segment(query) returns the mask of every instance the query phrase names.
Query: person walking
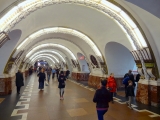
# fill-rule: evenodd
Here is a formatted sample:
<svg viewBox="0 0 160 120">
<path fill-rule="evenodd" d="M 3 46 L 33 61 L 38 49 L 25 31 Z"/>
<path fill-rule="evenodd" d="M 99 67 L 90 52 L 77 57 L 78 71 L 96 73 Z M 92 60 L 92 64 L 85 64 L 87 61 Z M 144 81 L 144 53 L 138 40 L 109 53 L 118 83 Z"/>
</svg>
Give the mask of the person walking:
<svg viewBox="0 0 160 120">
<path fill-rule="evenodd" d="M 117 85 L 115 80 L 114 75 L 115 74 L 111 73 L 108 79 L 107 84 L 107 90 L 108 88 L 110 92 L 110 96 L 112 103 L 114 103 L 113 98 L 113 97 L 117 90 Z"/>
<path fill-rule="evenodd" d="M 103 115 L 104 117 L 104 114 L 108 111 L 110 99 L 110 93 L 107 89 L 106 87 L 107 83 L 107 81 L 106 80 L 102 80 L 101 83 L 101 87 L 100 88 L 96 90 L 93 100 L 94 103 L 96 103 L 96 107 L 97 111 L 98 120 L 104 120 Z"/>
<path fill-rule="evenodd" d="M 135 95 L 134 92 L 134 88 L 133 83 L 130 79 L 128 82 L 127 91 L 127 97 L 130 99 L 128 100 L 130 101 L 126 102 L 129 106 L 127 106 L 131 109 L 133 109 L 131 106 L 132 99 Z"/>
<path fill-rule="evenodd" d="M 61 71 L 58 79 L 59 84 L 58 87 L 60 90 L 60 98 L 61 100 L 65 98 L 63 98 L 64 93 L 65 83 L 66 79 L 63 71 Z"/>
<path fill-rule="evenodd" d="M 44 81 L 46 80 L 46 76 L 44 72 L 44 71 L 43 67 L 37 76 L 39 77 L 39 81 L 38 79 L 39 83 L 39 88 L 40 90 L 44 89 Z"/>
<path fill-rule="evenodd" d="M 136 83 L 137 81 L 137 84 L 140 79 L 141 75 L 138 73 L 136 76 Z"/>
<path fill-rule="evenodd" d="M 52 72 L 51 68 L 48 68 L 47 71 L 47 75 L 48 81 L 49 83 L 51 72 Z"/>
<path fill-rule="evenodd" d="M 59 74 L 59 69 L 58 68 L 56 70 L 57 78 L 58 80 Z"/>
<path fill-rule="evenodd" d="M 56 71 L 54 67 L 52 70 L 52 79 L 54 79 Z"/>
<path fill-rule="evenodd" d="M 17 94 L 20 94 L 20 90 L 23 85 L 24 87 L 24 81 L 23 83 L 24 80 L 23 75 L 19 69 L 18 72 L 16 74 L 16 82 L 17 90 Z"/>
<path fill-rule="evenodd" d="M 66 75 L 66 79 L 68 79 L 68 77 L 70 73 L 70 72 L 67 68 Z"/>
</svg>

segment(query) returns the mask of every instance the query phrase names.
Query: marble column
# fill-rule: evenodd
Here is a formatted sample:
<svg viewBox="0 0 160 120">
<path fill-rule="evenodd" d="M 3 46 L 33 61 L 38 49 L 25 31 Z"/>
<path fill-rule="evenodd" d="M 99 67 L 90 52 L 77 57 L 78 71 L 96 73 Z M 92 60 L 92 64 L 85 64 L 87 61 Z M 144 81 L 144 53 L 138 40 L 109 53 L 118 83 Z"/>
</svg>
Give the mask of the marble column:
<svg viewBox="0 0 160 120">
<path fill-rule="evenodd" d="M 159 81 L 151 80 L 140 80 L 138 84 L 137 92 L 136 96 L 136 100 L 141 103 L 148 105 L 151 105 L 156 107 L 160 107 L 160 81 L 158 80 Z"/>
</svg>

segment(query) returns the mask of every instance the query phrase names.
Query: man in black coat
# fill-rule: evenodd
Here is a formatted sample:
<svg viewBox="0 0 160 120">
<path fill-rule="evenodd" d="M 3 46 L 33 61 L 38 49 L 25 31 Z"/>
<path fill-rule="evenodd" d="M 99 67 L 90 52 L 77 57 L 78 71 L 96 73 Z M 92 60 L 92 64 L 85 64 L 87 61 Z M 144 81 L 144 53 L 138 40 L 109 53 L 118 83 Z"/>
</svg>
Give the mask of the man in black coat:
<svg viewBox="0 0 160 120">
<path fill-rule="evenodd" d="M 23 80 L 23 75 L 19 69 L 18 72 L 16 74 L 16 82 L 17 90 L 17 94 L 20 94 L 20 89 L 23 85 L 24 87 L 24 81 L 23 83 L 24 78 Z"/>
</svg>

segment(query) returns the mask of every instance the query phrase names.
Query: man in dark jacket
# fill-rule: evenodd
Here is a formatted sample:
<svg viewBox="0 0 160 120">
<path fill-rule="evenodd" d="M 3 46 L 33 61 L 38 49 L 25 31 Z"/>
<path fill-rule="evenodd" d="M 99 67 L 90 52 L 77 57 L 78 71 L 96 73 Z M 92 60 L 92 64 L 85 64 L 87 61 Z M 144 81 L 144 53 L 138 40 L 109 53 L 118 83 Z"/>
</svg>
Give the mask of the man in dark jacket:
<svg viewBox="0 0 160 120">
<path fill-rule="evenodd" d="M 106 80 L 102 80 L 101 82 L 101 86 L 102 85 L 100 89 L 96 90 L 96 92 L 94 96 L 93 101 L 94 102 L 96 103 L 97 112 L 98 116 L 98 120 L 103 120 L 103 115 L 108 111 L 109 105 L 108 103 L 110 102 L 110 93 L 109 92 L 106 88 L 107 81 Z"/>
<path fill-rule="evenodd" d="M 20 89 L 23 85 L 24 87 L 24 81 L 23 83 L 24 78 L 23 80 L 23 75 L 19 69 L 18 72 L 16 74 L 16 82 L 17 90 L 17 94 L 20 94 Z"/>
</svg>

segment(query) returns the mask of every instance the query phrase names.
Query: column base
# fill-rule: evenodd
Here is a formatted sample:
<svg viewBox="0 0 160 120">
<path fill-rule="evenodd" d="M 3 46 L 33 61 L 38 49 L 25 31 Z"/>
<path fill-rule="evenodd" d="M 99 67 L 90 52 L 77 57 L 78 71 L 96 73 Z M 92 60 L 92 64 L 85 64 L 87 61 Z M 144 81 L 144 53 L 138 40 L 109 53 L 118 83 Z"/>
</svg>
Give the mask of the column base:
<svg viewBox="0 0 160 120">
<path fill-rule="evenodd" d="M 83 73 L 77 72 L 79 73 L 72 72 L 72 79 L 78 81 L 88 81 L 89 77 L 89 73 Z"/>
<path fill-rule="evenodd" d="M 145 80 L 141 80 L 138 84 L 136 99 L 137 101 L 143 104 L 154 106 L 156 107 L 160 107 L 160 87 L 158 83 L 158 81 L 148 80 L 150 81 Z"/>
</svg>

